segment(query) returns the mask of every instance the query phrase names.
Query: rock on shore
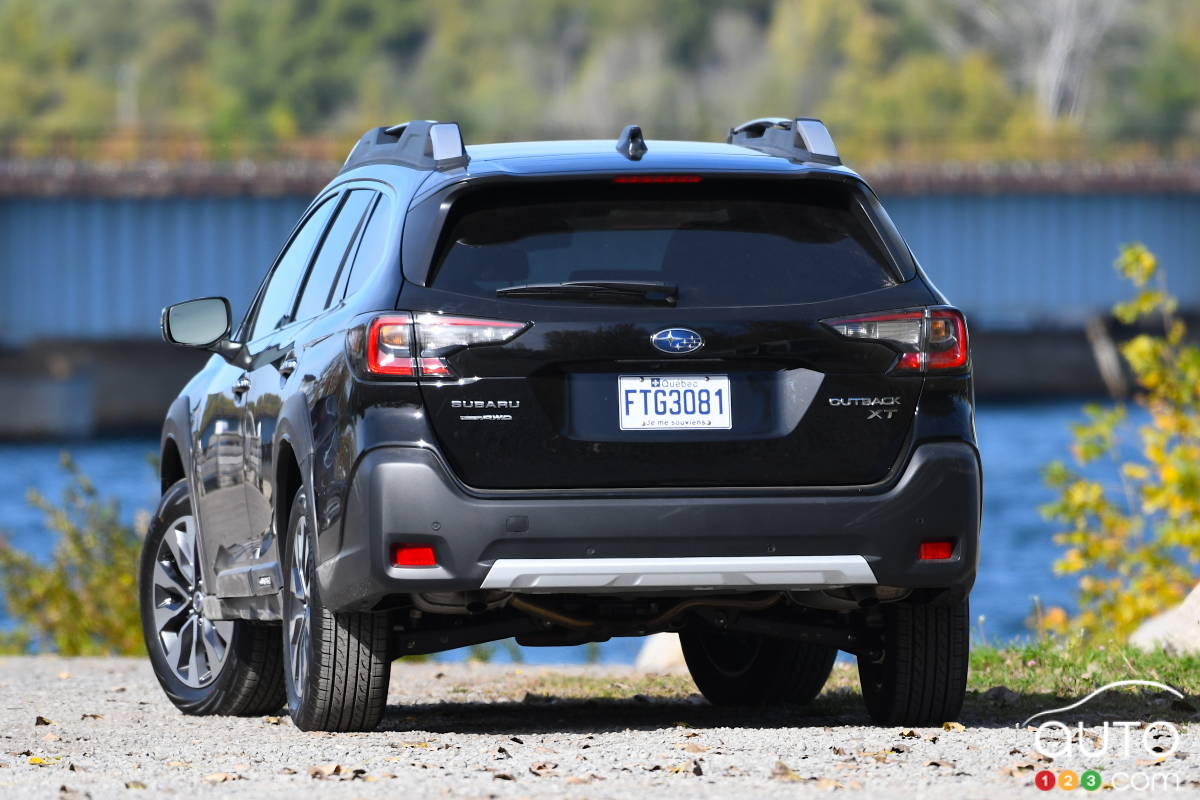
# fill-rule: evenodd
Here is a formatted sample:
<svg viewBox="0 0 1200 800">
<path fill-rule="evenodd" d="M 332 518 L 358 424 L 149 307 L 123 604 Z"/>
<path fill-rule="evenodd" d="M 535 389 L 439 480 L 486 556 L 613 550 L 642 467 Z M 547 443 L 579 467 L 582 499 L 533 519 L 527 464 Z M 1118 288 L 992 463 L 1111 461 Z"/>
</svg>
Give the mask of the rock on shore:
<svg viewBox="0 0 1200 800">
<path fill-rule="evenodd" d="M 1200 583 L 1189 594 L 1181 604 L 1146 621 L 1132 634 L 1129 641 L 1133 645 L 1144 651 L 1151 651 L 1161 649 L 1175 653 L 1191 653 L 1200 652 Z"/>
</svg>

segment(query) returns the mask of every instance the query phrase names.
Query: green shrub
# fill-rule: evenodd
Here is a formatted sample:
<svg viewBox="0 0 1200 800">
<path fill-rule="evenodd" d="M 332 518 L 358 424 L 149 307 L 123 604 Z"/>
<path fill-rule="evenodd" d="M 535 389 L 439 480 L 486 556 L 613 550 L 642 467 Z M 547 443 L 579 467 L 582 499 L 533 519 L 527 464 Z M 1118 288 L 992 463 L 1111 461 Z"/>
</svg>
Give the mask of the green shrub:
<svg viewBox="0 0 1200 800">
<path fill-rule="evenodd" d="M 132 654 L 144 653 L 137 598 L 137 566 L 140 555 L 142 527 L 121 524 L 116 501 L 99 498 L 93 485 L 65 452 L 61 462 L 72 478 L 58 505 L 31 489 L 28 501 L 44 512 L 48 530 L 59 536 L 50 562 L 44 564 L 0 538 L 0 587 L 9 617 L 17 622 L 18 628 L 0 638 L 0 650 L 11 652 L 52 651 L 62 655 Z"/>
</svg>

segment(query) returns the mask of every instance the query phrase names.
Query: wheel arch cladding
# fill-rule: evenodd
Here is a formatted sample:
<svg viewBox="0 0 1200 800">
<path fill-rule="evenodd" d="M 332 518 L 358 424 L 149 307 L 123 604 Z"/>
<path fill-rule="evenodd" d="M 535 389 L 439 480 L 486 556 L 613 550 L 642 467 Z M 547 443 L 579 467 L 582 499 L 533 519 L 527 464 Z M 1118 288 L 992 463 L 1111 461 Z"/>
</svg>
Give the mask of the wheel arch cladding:
<svg viewBox="0 0 1200 800">
<path fill-rule="evenodd" d="M 167 436 L 163 445 L 160 456 L 160 493 L 165 493 L 169 487 L 186 477 L 182 458 L 177 442 L 173 436 Z"/>
<path fill-rule="evenodd" d="M 274 487 L 274 514 L 275 530 L 281 539 L 287 534 L 293 498 L 304 483 L 299 461 L 290 438 L 284 438 L 278 443 L 276 453 L 276 465 Z M 282 557 L 282 546 L 279 551 Z"/>
</svg>

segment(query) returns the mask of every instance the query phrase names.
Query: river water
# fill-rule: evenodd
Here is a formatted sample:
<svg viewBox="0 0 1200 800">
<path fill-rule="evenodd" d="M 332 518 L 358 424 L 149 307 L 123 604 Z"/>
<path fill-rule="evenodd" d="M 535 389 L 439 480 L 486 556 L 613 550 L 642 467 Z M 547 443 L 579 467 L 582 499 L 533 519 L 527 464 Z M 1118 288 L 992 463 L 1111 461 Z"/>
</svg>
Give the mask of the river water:
<svg viewBox="0 0 1200 800">
<path fill-rule="evenodd" d="M 1052 565 L 1060 549 L 1051 540 L 1056 527 L 1042 518 L 1038 508 L 1053 496 L 1041 480 L 1041 469 L 1053 459 L 1066 458 L 1070 423 L 1083 419 L 1079 402 L 1042 402 L 1013 404 L 979 404 L 977 426 L 985 473 L 982 556 L 979 575 L 972 597 L 972 614 L 979 619 L 974 633 L 991 641 L 1007 641 L 1027 635 L 1026 623 L 1036 595 L 1046 605 L 1070 605 L 1073 580 L 1054 576 Z M 43 524 L 43 515 L 24 500 L 31 487 L 55 499 L 69 480 L 59 463 L 61 452 L 68 451 L 103 496 L 117 498 L 123 517 L 131 520 L 139 509 L 152 510 L 156 502 L 157 482 L 148 460 L 158 443 L 150 437 L 77 442 L 0 445 L 0 530 L 18 547 L 48 558 L 56 540 Z M 522 648 L 519 656 L 532 663 L 572 663 L 590 656 L 586 648 Z M 602 645 L 590 655 L 608 663 L 628 663 L 635 657 L 640 643 L 638 639 L 617 639 Z M 496 648 L 496 660 L 507 660 L 512 656 L 506 648 Z M 461 658 L 462 652 L 444 654 L 446 660 Z M 0 626 L 5 623 L 0 609 Z"/>
</svg>

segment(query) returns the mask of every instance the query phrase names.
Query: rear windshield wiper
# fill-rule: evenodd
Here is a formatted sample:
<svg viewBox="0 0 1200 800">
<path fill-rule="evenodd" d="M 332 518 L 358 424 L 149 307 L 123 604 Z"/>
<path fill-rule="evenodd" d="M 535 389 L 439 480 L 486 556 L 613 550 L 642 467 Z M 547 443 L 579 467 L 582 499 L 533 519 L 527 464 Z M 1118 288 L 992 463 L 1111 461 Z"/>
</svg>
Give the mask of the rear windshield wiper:
<svg viewBox="0 0 1200 800">
<path fill-rule="evenodd" d="M 497 297 L 525 297 L 530 298 L 576 300 L 613 303 L 642 303 L 664 305 L 676 304 L 678 290 L 675 285 L 661 282 L 623 281 L 569 281 L 564 283 L 530 284 L 506 287 L 496 290 Z"/>
</svg>

